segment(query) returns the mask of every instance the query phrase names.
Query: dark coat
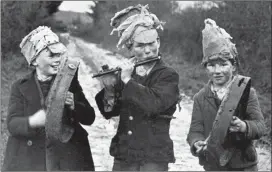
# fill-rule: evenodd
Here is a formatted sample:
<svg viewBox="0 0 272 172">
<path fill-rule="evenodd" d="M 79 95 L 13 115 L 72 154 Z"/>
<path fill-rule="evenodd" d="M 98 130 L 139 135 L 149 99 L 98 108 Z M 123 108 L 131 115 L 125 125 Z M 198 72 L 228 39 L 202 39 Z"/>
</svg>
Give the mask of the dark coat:
<svg viewBox="0 0 272 172">
<path fill-rule="evenodd" d="M 232 157 L 227 165 L 225 170 L 228 170 L 228 168 L 245 168 L 257 164 L 258 160 L 256 151 L 252 141 L 255 139 L 259 139 L 265 132 L 265 127 L 264 120 L 259 104 L 255 89 L 251 88 L 250 91 L 246 112 L 241 119 L 245 121 L 248 129 L 246 133 L 232 133 L 228 135 L 226 140 L 236 138 L 232 142 L 236 149 Z M 194 102 L 193 107 L 192 118 L 190 128 L 187 139 L 188 142 L 191 147 L 191 152 L 195 155 L 195 150 L 193 144 L 197 141 L 201 140 L 205 140 L 208 136 L 212 128 L 214 119 L 220 106 L 216 104 L 216 98 L 210 88 L 210 84 L 207 84 L 204 88 L 199 91 L 194 97 Z M 215 162 L 209 162 L 205 161 L 203 156 L 200 156 L 199 159 L 201 165 L 208 166 Z M 240 106 L 238 110 L 240 113 L 243 107 Z"/>
<path fill-rule="evenodd" d="M 95 114 L 94 110 L 90 105 L 84 95 L 77 79 L 77 77 L 74 78 L 69 89 L 74 94 L 75 110 L 70 110 L 66 107 L 64 116 L 67 117 L 69 112 L 70 115 L 68 119 L 70 124 L 74 127 L 75 131 L 69 143 L 51 142 L 47 139 L 46 140 L 44 127 L 34 129 L 29 127 L 28 121 L 28 117 L 32 115 L 40 109 L 42 108 L 41 101 L 37 85 L 35 81 L 35 71 L 25 77 L 15 82 L 12 86 L 7 119 L 7 126 L 10 134 L 7 145 L 3 168 L 4 171 L 46 171 L 46 163 L 51 163 L 57 165 L 59 170 L 72 170 L 76 171 L 87 170 L 94 170 L 94 166 L 91 152 L 87 136 L 87 132 L 81 127 L 79 123 L 86 125 L 91 125 L 95 119 Z M 51 156 L 50 160 L 46 159 L 46 156 Z"/>
<path fill-rule="evenodd" d="M 104 89 L 96 95 L 96 101 L 99 109 L 103 116 L 108 119 L 114 116 L 120 116 L 119 124 L 116 135 L 113 137 L 110 148 L 110 154 L 120 160 L 125 160 L 129 162 L 149 161 L 158 162 L 173 162 L 175 161 L 173 149 L 173 142 L 169 135 L 169 130 L 171 118 L 176 110 L 176 105 L 179 95 L 178 82 L 179 84 L 179 77 L 176 71 L 171 68 L 165 66 L 163 62 L 159 61 L 152 69 L 148 76 L 144 77 L 141 77 L 137 75 L 132 75 L 132 79 L 125 85 L 121 93 L 121 98 L 117 104 L 111 112 L 104 112 L 103 100 L 104 94 Z M 159 116 L 162 115 L 169 116 L 170 118 L 163 118 Z"/>
</svg>

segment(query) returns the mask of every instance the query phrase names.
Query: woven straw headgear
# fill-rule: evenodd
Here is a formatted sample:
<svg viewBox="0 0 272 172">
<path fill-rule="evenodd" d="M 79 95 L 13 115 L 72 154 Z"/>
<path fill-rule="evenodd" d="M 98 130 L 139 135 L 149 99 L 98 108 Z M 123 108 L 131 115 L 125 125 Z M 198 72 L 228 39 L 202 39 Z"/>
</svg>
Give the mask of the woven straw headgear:
<svg viewBox="0 0 272 172">
<path fill-rule="evenodd" d="M 63 53 L 67 51 L 66 47 L 61 43 L 60 44 L 59 37 L 53 32 L 52 32 L 50 28 L 46 26 L 39 26 L 39 27 L 32 31 L 27 35 L 23 38 L 20 44 L 21 52 L 25 57 L 30 66 L 40 52 L 47 47 L 53 53 Z"/>
<path fill-rule="evenodd" d="M 117 48 L 122 47 L 125 45 L 128 47 L 132 44 L 135 36 L 136 31 L 138 35 L 139 34 L 146 31 L 153 30 L 149 32 L 156 32 L 156 29 L 160 29 L 163 30 L 162 24 L 163 26 L 164 22 L 159 21 L 159 20 L 156 15 L 153 14 L 148 11 L 148 5 L 142 6 L 141 4 L 134 6 L 132 6 L 128 7 L 116 13 L 114 17 L 111 20 L 111 21 L 110 25 L 115 28 L 111 31 L 111 35 L 116 31 L 117 31 L 120 38 L 117 45 Z"/>
<path fill-rule="evenodd" d="M 202 31 L 203 41 L 202 39 L 203 51 L 203 57 L 202 64 L 204 65 L 210 60 L 212 60 L 218 58 L 223 58 L 230 59 L 234 60 L 234 62 L 238 63 L 237 58 L 238 54 L 234 43 L 231 42 L 232 37 L 222 28 L 219 27 L 214 20 L 207 18 L 209 19 L 205 19 L 204 24 L 205 22 L 205 27 Z"/>
</svg>

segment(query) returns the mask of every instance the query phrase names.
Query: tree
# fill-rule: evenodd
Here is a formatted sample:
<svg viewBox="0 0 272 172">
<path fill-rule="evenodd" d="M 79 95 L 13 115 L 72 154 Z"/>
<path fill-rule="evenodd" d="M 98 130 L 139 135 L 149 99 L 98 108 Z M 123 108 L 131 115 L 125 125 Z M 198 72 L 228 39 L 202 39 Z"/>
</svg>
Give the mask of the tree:
<svg viewBox="0 0 272 172">
<path fill-rule="evenodd" d="M 57 2 L 51 1 L 1 1 L 1 42 L 2 58 L 5 58 L 5 54 L 12 51 L 16 53 L 19 49 L 19 45 L 23 37 L 27 34 L 32 30 L 39 26 L 44 24 L 46 18 L 47 18 L 55 12 L 57 11 L 57 7 L 60 5 L 61 1 Z"/>
</svg>

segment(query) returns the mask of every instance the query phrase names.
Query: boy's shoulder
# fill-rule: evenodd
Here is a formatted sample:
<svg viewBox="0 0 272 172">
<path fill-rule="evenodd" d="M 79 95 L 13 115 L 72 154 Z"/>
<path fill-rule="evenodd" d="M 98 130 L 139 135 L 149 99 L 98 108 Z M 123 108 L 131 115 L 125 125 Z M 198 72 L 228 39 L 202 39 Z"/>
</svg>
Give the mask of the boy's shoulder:
<svg viewBox="0 0 272 172">
<path fill-rule="evenodd" d="M 23 84 L 30 79 L 32 79 L 30 78 L 34 75 L 33 71 L 32 71 L 28 73 L 14 81 L 13 82 L 12 84 L 15 85 L 19 85 Z"/>
<path fill-rule="evenodd" d="M 200 99 L 204 97 L 207 93 L 208 89 L 208 86 L 206 85 L 198 91 L 194 96 L 194 99 Z"/>
</svg>

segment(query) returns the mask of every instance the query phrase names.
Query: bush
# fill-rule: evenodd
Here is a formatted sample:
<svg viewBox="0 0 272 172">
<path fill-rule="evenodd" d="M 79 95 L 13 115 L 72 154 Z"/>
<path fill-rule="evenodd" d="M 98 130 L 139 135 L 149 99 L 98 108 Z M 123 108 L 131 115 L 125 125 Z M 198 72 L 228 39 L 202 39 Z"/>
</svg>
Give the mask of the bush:
<svg viewBox="0 0 272 172">
<path fill-rule="evenodd" d="M 56 2 L 52 1 L 53 2 L 47 1 L 49 2 L 43 1 L 1 1 L 1 49 L 3 54 L 13 51 L 14 52 L 19 52 L 19 45 L 23 37 L 31 31 L 40 25 L 44 25 L 46 20 L 45 19 L 55 12 L 57 11 L 57 7 L 61 4 L 61 1 Z M 1 58 L 6 57 L 5 55 Z"/>
</svg>

